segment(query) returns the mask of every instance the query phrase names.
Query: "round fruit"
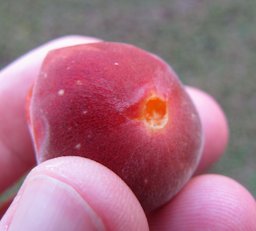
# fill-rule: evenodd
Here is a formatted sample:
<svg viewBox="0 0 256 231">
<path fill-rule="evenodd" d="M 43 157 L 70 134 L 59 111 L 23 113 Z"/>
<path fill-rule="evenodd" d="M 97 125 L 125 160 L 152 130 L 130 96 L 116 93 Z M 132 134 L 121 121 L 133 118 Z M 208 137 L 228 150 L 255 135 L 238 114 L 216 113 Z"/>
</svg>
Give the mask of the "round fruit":
<svg viewBox="0 0 256 231">
<path fill-rule="evenodd" d="M 136 195 L 146 212 L 152 211 L 167 202 L 176 194 L 192 175 L 198 163 L 201 153 L 202 137 L 200 120 L 193 104 L 173 70 L 160 58 L 143 50 L 127 44 L 107 42 L 101 42 L 90 44 L 80 45 L 53 50 L 47 55 L 29 98 L 28 109 L 29 125 L 35 147 L 38 162 L 60 156 L 75 155 L 92 159 L 108 167 L 123 179 Z"/>
</svg>

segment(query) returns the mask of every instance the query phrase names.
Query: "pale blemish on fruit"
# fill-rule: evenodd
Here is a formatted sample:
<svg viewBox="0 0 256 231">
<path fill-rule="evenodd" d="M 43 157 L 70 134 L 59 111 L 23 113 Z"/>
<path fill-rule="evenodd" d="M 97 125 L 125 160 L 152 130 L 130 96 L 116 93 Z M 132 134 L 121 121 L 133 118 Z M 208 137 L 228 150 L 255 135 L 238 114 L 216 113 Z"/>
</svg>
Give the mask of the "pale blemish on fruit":
<svg viewBox="0 0 256 231">
<path fill-rule="evenodd" d="M 114 65 L 118 66 L 120 64 L 118 62 L 114 62 Z"/>
<path fill-rule="evenodd" d="M 75 149 L 79 150 L 81 147 L 81 143 L 79 143 L 75 145 Z"/>
<path fill-rule="evenodd" d="M 58 92 L 59 97 L 60 96 L 63 96 L 65 94 L 65 90 L 64 89 L 60 89 Z"/>
<path fill-rule="evenodd" d="M 82 85 L 82 84 L 81 80 L 77 80 L 76 83 L 76 85 Z"/>
<path fill-rule="evenodd" d="M 192 120 L 196 120 L 197 119 L 197 115 L 195 113 L 191 113 L 191 116 Z"/>
<path fill-rule="evenodd" d="M 42 73 L 43 78 L 46 79 L 48 76 L 48 74 L 44 72 L 45 73 Z"/>
</svg>

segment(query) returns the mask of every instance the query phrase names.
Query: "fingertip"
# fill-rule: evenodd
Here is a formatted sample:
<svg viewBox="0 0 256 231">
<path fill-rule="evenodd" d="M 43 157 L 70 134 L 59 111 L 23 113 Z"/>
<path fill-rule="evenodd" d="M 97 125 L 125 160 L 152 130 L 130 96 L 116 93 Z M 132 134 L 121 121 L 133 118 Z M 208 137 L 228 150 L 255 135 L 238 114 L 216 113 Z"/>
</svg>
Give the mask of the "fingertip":
<svg viewBox="0 0 256 231">
<path fill-rule="evenodd" d="M 197 170 L 197 174 L 201 172 L 218 160 L 224 152 L 227 146 L 228 142 L 229 135 L 228 122 L 226 117 L 221 107 L 218 103 L 213 97 L 206 93 L 198 89 L 191 87 L 187 87 L 186 89 L 195 105 L 198 111 L 201 121 L 203 129 L 204 135 L 204 144 L 202 157 Z"/>
<path fill-rule="evenodd" d="M 256 205 L 255 200 L 251 194 L 242 186 L 238 183 L 230 178 L 218 175 L 204 175 L 193 178 L 177 196 L 167 205 L 151 216 L 150 225 L 151 230 L 187 230 L 188 226 L 190 231 L 203 230 L 207 230 L 209 229 L 218 231 L 241 230 L 256 230 Z"/>
<path fill-rule="evenodd" d="M 11 215 L 7 212 L 4 223 L 10 225 L 14 224 L 18 226 L 17 224 L 23 225 L 24 230 L 37 230 L 42 222 L 49 224 L 48 230 L 57 230 L 56 227 L 60 227 L 64 230 L 144 230 L 148 230 L 148 224 L 144 212 L 135 196 L 122 180 L 111 171 L 105 167 L 91 160 L 79 157 L 61 157 L 44 162 L 33 170 L 29 175 L 18 196 L 18 199 L 10 211 Z M 32 229 L 27 229 L 26 224 L 32 225 L 28 222 L 19 223 L 26 218 L 30 221 L 32 214 L 37 214 L 39 221 L 33 223 Z M 26 207 L 31 207 L 31 203 L 40 205 L 38 207 L 34 206 L 31 213 Z M 59 224 L 64 218 L 67 223 L 65 226 Z M 33 203 L 34 198 L 40 202 Z M 20 216 L 17 222 L 16 216 Z M 43 211 L 42 207 L 48 209 Z M 24 204 L 24 200 L 29 201 Z M 43 204 L 39 201 L 45 201 Z M 72 223 L 70 227 L 69 221 Z M 76 227 L 83 227 L 79 229 Z M 69 227 L 67 229 L 62 228 Z M 94 229 L 89 228 L 94 227 Z"/>
</svg>

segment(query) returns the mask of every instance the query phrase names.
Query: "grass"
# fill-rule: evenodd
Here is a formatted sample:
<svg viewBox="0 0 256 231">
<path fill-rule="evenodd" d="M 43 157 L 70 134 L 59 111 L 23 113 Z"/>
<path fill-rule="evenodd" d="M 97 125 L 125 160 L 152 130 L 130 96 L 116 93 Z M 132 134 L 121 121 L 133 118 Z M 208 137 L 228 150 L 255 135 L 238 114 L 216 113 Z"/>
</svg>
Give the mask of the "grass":
<svg viewBox="0 0 256 231">
<path fill-rule="evenodd" d="M 230 144 L 225 156 L 211 171 L 223 174 L 234 178 L 250 189 L 252 193 L 256 196 L 256 179 L 255 175 L 256 163 L 255 153 L 256 149 L 256 80 L 255 76 L 256 66 L 256 32 L 255 28 L 256 20 L 256 1 L 222 0 L 211 1 L 185 0 L 134 1 L 136 0 L 106 1 L 100 0 L 92 1 L 76 0 L 72 1 L 64 0 L 48 0 L 42 1 L 22 0 L 18 1 L 10 0 L 1 2 L 0 13 L 0 68 L 4 66 L 20 55 L 41 44 L 56 37 L 69 34 L 80 34 L 93 36 L 109 40 L 126 42 L 131 43 L 156 53 L 172 65 L 184 83 L 201 88 L 213 95 L 220 103 L 227 115 L 230 126 Z"/>
</svg>

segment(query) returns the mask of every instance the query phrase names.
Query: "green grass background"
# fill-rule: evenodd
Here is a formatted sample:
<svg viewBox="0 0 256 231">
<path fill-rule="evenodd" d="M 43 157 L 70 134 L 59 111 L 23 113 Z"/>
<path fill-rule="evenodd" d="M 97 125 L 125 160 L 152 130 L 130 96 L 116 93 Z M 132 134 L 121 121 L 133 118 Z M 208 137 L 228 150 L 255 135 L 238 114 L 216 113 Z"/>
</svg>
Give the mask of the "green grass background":
<svg viewBox="0 0 256 231">
<path fill-rule="evenodd" d="M 219 102 L 227 115 L 230 126 L 230 143 L 225 155 L 211 171 L 229 176 L 237 180 L 247 187 L 256 195 L 256 78 L 255 74 L 256 68 L 256 1 L 252 0 L 204 0 L 147 0 L 142 1 L 136 0 L 125 0 L 115 1 L 97 0 L 93 1 L 85 0 L 46 0 L 42 1 L 30 0 L 2 0 L 0 6 L 0 64 L 1 68 L 19 56 L 33 48 L 51 39 L 68 34 L 78 34 L 94 36 L 107 40 L 127 42 L 141 47 L 159 55 L 172 65 L 184 83 L 201 88 L 213 95 Z"/>
</svg>

